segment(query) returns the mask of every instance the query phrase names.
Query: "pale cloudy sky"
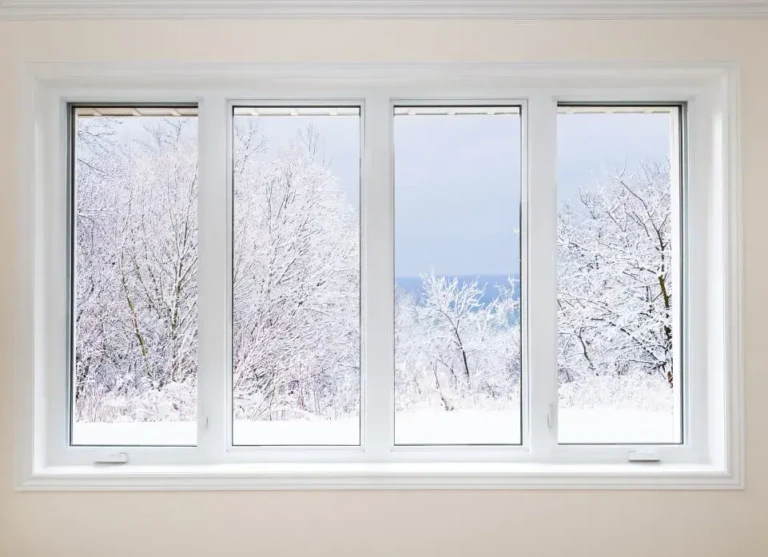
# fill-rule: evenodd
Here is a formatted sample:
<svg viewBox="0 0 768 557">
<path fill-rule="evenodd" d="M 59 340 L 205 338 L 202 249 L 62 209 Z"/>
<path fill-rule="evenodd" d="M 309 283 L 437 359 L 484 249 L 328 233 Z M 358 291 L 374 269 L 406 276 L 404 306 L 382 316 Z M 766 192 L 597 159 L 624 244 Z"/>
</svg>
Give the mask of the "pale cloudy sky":
<svg viewBox="0 0 768 557">
<path fill-rule="evenodd" d="M 521 163 L 520 117 L 511 115 L 435 116 L 403 115 L 395 119 L 395 235 L 397 276 L 416 276 L 433 268 L 438 275 L 493 275 L 519 272 L 519 207 Z M 627 163 L 631 168 L 641 161 L 666 160 L 669 156 L 670 116 L 663 114 L 561 114 L 558 119 L 558 185 L 560 198 L 567 199 L 579 188 L 587 188 L 597 180 L 602 171 L 613 171 Z M 268 139 L 268 148 L 278 150 L 296 138 L 298 132 L 311 123 L 322 138 L 325 157 L 347 194 L 351 205 L 359 209 L 360 120 L 356 117 L 345 116 L 327 117 L 296 116 L 292 117 L 259 117 L 260 129 Z"/>
</svg>

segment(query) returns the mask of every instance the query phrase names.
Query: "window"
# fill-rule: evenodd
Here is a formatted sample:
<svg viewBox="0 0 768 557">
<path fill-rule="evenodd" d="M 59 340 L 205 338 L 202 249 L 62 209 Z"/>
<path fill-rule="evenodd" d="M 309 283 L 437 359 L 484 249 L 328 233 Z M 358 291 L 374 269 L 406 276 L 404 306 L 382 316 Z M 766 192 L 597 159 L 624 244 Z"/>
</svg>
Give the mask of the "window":
<svg viewBox="0 0 768 557">
<path fill-rule="evenodd" d="M 730 70 L 696 67 L 674 74 L 643 68 L 548 67 L 546 71 L 458 64 L 444 70 L 343 67 L 306 76 L 296 69 L 250 68 L 251 82 L 234 75 L 212 89 L 214 71 L 196 66 L 182 82 L 131 67 L 117 77 L 83 66 L 66 79 L 42 77 L 30 85 L 20 148 L 32 154 L 21 183 L 19 334 L 19 450 L 23 487 L 285 487 L 739 486 L 741 441 L 740 278 L 736 122 Z M 136 75 L 136 87 L 124 90 L 127 75 Z"/>
<path fill-rule="evenodd" d="M 561 105 L 558 117 L 558 311 L 559 440 L 563 443 L 680 443 L 682 431 L 680 342 L 682 338 L 680 273 L 681 173 L 681 110 L 680 106 L 582 105 Z"/>
<path fill-rule="evenodd" d="M 519 444 L 521 440 L 521 405 L 522 349 L 520 301 L 520 220 L 521 134 L 519 106 L 396 106 L 394 111 L 395 269 L 395 444 Z"/>
<path fill-rule="evenodd" d="M 233 401 L 235 445 L 358 445 L 360 437 L 360 292 L 359 222 L 360 112 L 358 107 L 236 106 L 233 119 L 233 337 Z"/>
<path fill-rule="evenodd" d="M 197 108 L 188 106 L 93 106 L 72 106 L 72 223 L 73 249 L 72 298 L 73 360 L 71 374 L 71 444 L 76 445 L 192 445 L 196 444 L 197 386 Z"/>
</svg>

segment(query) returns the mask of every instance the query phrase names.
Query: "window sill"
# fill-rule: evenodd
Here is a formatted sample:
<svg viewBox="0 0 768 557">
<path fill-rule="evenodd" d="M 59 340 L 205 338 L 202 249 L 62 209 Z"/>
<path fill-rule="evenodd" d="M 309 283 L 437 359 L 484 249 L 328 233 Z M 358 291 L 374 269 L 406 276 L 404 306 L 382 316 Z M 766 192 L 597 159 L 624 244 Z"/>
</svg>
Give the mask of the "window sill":
<svg viewBox="0 0 768 557">
<path fill-rule="evenodd" d="M 380 489 L 696 489 L 744 489 L 741 476 L 711 465 L 673 464 L 591 464 L 469 463 L 353 463 L 294 464 L 271 463 L 267 464 L 229 464 L 198 466 L 76 466 L 41 468 L 19 482 L 17 489 L 23 491 L 82 491 L 249 490 Z"/>
</svg>

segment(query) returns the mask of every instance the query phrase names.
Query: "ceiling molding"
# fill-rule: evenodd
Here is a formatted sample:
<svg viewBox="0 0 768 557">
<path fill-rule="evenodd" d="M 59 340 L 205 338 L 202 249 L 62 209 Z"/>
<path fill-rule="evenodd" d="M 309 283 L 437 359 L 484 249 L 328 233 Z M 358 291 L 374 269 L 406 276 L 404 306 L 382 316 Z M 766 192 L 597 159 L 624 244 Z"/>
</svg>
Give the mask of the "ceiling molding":
<svg viewBox="0 0 768 557">
<path fill-rule="evenodd" d="M 768 0 L 0 0 L 0 20 L 129 19 L 398 19 L 508 19 L 531 20 L 574 19 L 739 19 L 768 17 Z"/>
</svg>

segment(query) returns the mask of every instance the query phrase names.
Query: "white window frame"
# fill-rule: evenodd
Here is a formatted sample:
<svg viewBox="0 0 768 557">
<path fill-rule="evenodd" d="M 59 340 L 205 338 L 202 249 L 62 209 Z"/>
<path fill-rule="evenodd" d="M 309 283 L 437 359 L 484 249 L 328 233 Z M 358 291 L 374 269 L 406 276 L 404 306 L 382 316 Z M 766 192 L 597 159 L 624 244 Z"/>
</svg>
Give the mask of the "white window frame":
<svg viewBox="0 0 768 557">
<path fill-rule="evenodd" d="M 519 488 L 743 488 L 743 374 L 741 324 L 741 251 L 738 92 L 738 68 L 729 64 L 290 64 L 286 65 L 31 63 L 21 69 L 20 103 L 16 309 L 16 356 L 17 488 L 24 489 Z M 68 445 L 66 338 L 67 257 L 61 240 L 67 237 L 66 106 L 68 102 L 199 103 L 199 356 L 198 445 L 194 447 L 81 447 Z M 231 106 L 247 104 L 332 104 L 361 106 L 361 283 L 362 442 L 360 447 L 232 447 L 228 389 L 230 308 L 229 215 L 231 183 Z M 697 239 L 686 248 L 687 275 L 707 278 L 685 284 L 684 444 L 671 446 L 557 445 L 556 128 L 557 102 L 629 102 L 687 103 L 687 235 Z M 393 106 L 415 102 L 522 105 L 523 115 L 523 252 L 524 310 L 523 445 L 502 447 L 394 446 L 394 283 L 392 130 Z M 629 452 L 645 448 L 655 452 L 660 464 L 628 463 Z M 117 467 L 93 464 L 112 451 L 128 453 L 129 463 Z"/>
</svg>

